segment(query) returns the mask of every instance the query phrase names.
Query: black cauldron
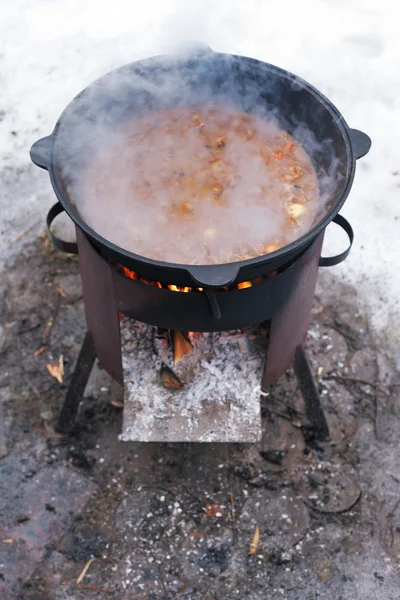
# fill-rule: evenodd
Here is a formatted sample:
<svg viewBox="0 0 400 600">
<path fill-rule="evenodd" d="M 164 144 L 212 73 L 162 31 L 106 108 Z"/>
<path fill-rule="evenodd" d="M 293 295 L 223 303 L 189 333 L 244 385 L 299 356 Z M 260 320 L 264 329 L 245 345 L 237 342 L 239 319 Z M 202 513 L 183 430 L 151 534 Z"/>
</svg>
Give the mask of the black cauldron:
<svg viewBox="0 0 400 600">
<path fill-rule="evenodd" d="M 211 289 L 257 278 L 281 269 L 297 259 L 313 242 L 333 219 L 344 227 L 352 240 L 351 227 L 338 214 L 350 191 L 355 173 L 356 160 L 369 152 L 371 141 L 367 135 L 349 127 L 336 107 L 316 89 L 298 77 L 278 67 L 247 57 L 216 53 L 205 46 L 188 54 L 160 56 L 129 64 L 107 74 L 83 90 L 67 107 L 58 121 L 52 134 L 36 142 L 31 149 L 32 162 L 49 171 L 52 185 L 60 204 L 53 208 L 48 218 L 48 226 L 59 212 L 65 210 L 75 223 L 87 236 L 101 256 L 112 262 L 119 263 L 149 279 L 181 286 L 199 286 Z M 260 109 L 273 112 L 279 126 L 298 138 L 311 156 L 318 175 L 331 173 L 335 161 L 335 184 L 324 209 L 309 232 L 290 244 L 270 254 L 228 264 L 196 266 L 169 263 L 150 259 L 130 252 L 105 239 L 85 223 L 79 212 L 79 197 L 73 197 L 68 188 L 68 175 L 65 171 L 65 164 L 78 171 L 86 167 L 99 141 L 94 133 L 100 124 L 113 129 L 136 116 L 181 105 L 196 105 L 209 103 L 226 104 L 248 112 L 260 114 Z M 321 259 L 320 265 L 336 264 L 347 256 L 348 250 L 334 258 Z M 52 236 L 58 246 L 70 252 L 75 251 L 75 245 L 62 243 Z M 168 94 L 164 93 L 164 86 L 168 79 Z M 302 138 L 301 130 L 308 133 Z"/>
</svg>

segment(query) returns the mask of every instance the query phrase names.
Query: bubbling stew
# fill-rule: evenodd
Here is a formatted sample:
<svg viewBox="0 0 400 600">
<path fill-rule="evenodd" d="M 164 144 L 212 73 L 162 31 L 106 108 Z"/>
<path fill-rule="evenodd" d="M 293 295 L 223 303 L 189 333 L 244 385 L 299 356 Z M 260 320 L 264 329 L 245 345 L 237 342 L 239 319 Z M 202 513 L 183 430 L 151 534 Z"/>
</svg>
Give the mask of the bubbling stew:
<svg viewBox="0 0 400 600">
<path fill-rule="evenodd" d="M 319 190 L 317 177 L 310 158 L 302 146 L 273 122 L 246 113 L 215 107 L 180 107 L 150 115 L 128 123 L 114 134 L 108 146 L 95 154 L 86 173 L 79 208 L 82 218 L 101 236 L 127 250 L 148 258 L 183 264 L 216 264 L 243 260 L 270 253 L 300 237 L 311 228 L 319 206 Z"/>
</svg>

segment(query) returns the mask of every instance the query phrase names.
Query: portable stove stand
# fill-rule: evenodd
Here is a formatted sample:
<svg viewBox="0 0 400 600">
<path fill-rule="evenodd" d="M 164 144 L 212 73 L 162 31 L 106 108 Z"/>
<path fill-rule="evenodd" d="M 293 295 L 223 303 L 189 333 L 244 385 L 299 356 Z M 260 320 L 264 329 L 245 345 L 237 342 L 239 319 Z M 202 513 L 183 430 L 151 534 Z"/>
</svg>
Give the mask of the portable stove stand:
<svg viewBox="0 0 400 600">
<path fill-rule="evenodd" d="M 47 222 L 50 237 L 57 248 L 68 252 L 79 253 L 85 310 L 88 329 L 83 342 L 69 388 L 58 420 L 58 431 L 67 432 L 73 427 L 89 376 L 96 358 L 107 372 L 118 382 L 123 384 L 119 312 L 129 315 L 129 301 L 135 291 L 129 285 L 152 287 L 144 283 L 130 280 L 118 273 L 97 251 L 82 231 L 76 227 L 77 244 L 66 243 L 58 239 L 50 230 L 51 221 L 64 209 L 57 203 L 49 212 Z M 304 401 L 309 425 L 309 435 L 317 441 L 329 440 L 329 431 L 317 388 L 303 345 L 307 333 L 319 266 L 332 266 L 347 258 L 353 239 L 353 232 L 349 223 L 339 215 L 333 220 L 346 231 L 350 240 L 350 247 L 340 255 L 328 258 L 321 258 L 321 249 L 324 235 L 323 231 L 296 261 L 296 270 L 300 269 L 301 276 L 294 279 L 289 294 L 281 298 L 269 322 L 269 335 L 261 387 L 264 392 L 283 374 L 292 363 Z"/>
</svg>

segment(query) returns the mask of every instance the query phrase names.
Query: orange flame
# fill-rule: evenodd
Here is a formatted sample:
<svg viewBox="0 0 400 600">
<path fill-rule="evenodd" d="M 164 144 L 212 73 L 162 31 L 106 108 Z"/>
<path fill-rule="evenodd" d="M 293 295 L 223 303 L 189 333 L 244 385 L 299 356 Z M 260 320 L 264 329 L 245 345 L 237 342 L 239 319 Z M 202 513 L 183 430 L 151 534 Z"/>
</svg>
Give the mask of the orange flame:
<svg viewBox="0 0 400 600">
<path fill-rule="evenodd" d="M 162 288 L 162 284 L 159 282 L 151 280 L 146 279 L 140 276 L 135 272 L 121 265 L 125 275 L 130 278 L 134 280 L 140 281 L 147 284 L 161 288 Z"/>
<path fill-rule="evenodd" d="M 179 292 L 185 292 L 185 293 L 193 291 L 191 287 L 182 287 L 171 284 L 167 286 L 169 290 Z"/>
<path fill-rule="evenodd" d="M 243 289 L 247 288 L 252 287 L 253 283 L 249 281 L 244 281 L 246 282 L 242 282 L 238 284 L 237 285 L 237 289 Z"/>
</svg>

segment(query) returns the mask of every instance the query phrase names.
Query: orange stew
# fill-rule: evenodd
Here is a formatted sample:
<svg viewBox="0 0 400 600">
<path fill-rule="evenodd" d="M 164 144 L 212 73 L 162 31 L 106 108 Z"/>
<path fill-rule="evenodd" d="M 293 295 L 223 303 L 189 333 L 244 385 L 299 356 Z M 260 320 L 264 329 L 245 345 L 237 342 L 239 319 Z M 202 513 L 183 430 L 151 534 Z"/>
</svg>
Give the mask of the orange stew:
<svg viewBox="0 0 400 600">
<path fill-rule="evenodd" d="M 309 156 L 299 143 L 272 122 L 248 114 L 215 107 L 208 108 L 184 107 L 158 113 L 131 122 L 115 134 L 107 148 L 94 156 L 85 178 L 80 211 L 83 218 L 99 234 L 123 248 L 149 258 L 184 264 L 211 264 L 237 261 L 269 253 L 293 241 L 309 230 L 317 213 L 319 194 L 317 178 Z"/>
</svg>

